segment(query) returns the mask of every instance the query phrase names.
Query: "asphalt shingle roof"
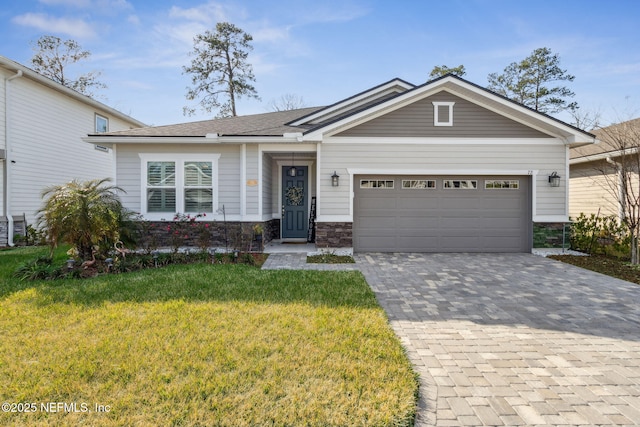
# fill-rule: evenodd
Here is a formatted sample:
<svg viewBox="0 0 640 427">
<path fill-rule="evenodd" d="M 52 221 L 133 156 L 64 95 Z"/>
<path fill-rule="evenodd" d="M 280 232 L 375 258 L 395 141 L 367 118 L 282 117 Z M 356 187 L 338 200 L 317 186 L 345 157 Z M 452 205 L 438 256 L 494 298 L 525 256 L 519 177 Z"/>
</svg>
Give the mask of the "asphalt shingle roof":
<svg viewBox="0 0 640 427">
<path fill-rule="evenodd" d="M 220 136 L 281 136 L 285 133 L 302 132 L 309 128 L 305 126 L 289 126 L 285 124 L 318 111 L 325 107 L 310 107 L 300 109 L 224 118 L 178 124 L 125 130 L 121 131 L 99 134 L 107 136 L 124 136 L 165 137 L 203 137 L 207 135 L 216 133 Z"/>
</svg>

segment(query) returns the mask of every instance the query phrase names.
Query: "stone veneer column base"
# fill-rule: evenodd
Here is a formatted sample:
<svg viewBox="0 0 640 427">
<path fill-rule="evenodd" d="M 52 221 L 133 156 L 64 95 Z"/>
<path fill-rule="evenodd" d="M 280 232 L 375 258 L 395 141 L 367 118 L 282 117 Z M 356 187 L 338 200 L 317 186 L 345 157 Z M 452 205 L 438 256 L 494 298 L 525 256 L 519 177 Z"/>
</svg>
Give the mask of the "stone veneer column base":
<svg viewBox="0 0 640 427">
<path fill-rule="evenodd" d="M 533 223 L 533 248 L 563 248 L 563 242 L 565 249 L 570 247 L 570 243 L 569 239 L 570 235 L 570 222 L 565 223 Z"/>
<path fill-rule="evenodd" d="M 316 245 L 319 249 L 324 248 L 348 248 L 353 247 L 353 243 L 352 222 L 320 222 L 316 224 Z"/>
</svg>

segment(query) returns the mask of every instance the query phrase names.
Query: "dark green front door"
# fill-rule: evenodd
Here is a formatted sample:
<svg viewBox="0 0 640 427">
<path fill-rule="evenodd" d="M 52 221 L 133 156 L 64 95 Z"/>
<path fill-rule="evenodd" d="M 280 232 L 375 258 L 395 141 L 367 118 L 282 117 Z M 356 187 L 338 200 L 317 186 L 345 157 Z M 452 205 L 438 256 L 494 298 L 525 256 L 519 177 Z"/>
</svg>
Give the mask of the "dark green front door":
<svg viewBox="0 0 640 427">
<path fill-rule="evenodd" d="M 297 166 L 295 176 L 290 176 L 290 166 L 282 166 L 282 173 L 282 238 L 307 238 L 308 222 L 308 166 Z"/>
</svg>

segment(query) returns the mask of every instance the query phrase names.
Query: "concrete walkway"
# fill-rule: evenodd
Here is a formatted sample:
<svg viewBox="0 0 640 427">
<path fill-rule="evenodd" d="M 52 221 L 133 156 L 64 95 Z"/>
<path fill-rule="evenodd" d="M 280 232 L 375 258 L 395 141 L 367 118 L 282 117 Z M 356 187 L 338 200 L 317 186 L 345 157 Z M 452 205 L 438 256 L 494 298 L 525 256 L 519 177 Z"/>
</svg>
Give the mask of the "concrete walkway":
<svg viewBox="0 0 640 427">
<path fill-rule="evenodd" d="M 416 426 L 544 425 L 567 426 L 587 426 L 640 425 L 640 286 L 614 279 L 542 257 L 525 254 L 356 254 L 357 268 L 362 271 L 388 315 L 391 324 L 406 348 L 409 357 L 421 378 L 420 403 Z M 278 256 L 273 257 L 271 268 L 278 266 Z"/>
</svg>

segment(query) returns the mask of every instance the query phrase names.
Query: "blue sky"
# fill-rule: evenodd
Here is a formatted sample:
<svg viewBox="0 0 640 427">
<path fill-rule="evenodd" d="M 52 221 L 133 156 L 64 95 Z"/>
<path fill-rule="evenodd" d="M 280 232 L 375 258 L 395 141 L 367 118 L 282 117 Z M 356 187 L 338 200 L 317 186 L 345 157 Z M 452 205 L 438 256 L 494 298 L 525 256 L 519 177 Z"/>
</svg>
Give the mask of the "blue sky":
<svg viewBox="0 0 640 427">
<path fill-rule="evenodd" d="M 240 100 L 239 115 L 268 112 L 268 103 L 288 93 L 303 97 L 306 106 L 327 105 L 396 77 L 418 84 L 425 82 L 434 65 L 466 66 L 468 80 L 485 87 L 489 73 L 502 71 L 509 63 L 523 59 L 536 48 L 547 47 L 561 56 L 561 66 L 577 77 L 570 85 L 583 111 L 600 112 L 605 121 L 640 116 L 640 0 L 593 1 L 589 0 L 422 0 L 335 0 L 189 1 L 181 0 L 8 0 L 0 10 L 0 54 L 28 66 L 33 53 L 31 43 L 46 34 L 74 40 L 93 54 L 80 71 L 102 71 L 101 81 L 109 86 L 101 92 L 103 102 L 148 124 L 160 125 L 211 118 L 211 114 L 182 115 L 188 78 L 182 74 L 182 67 L 189 64 L 194 35 L 215 27 L 216 22 L 229 21 L 252 35 L 254 49 L 249 57 L 257 80 L 255 86 L 262 100 Z"/>
</svg>

